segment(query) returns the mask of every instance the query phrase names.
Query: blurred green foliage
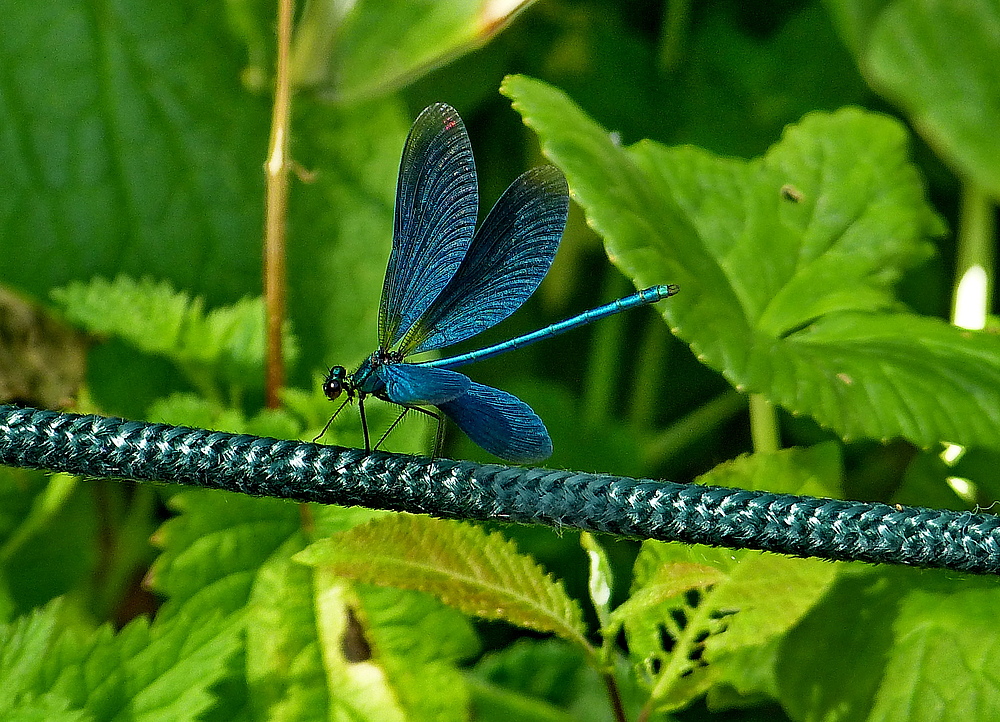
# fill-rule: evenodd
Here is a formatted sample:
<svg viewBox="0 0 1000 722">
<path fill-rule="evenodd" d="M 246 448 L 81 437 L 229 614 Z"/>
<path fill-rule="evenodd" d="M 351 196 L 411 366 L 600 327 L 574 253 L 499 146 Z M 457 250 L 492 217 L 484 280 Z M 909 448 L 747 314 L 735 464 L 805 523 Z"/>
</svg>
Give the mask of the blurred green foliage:
<svg viewBox="0 0 1000 722">
<path fill-rule="evenodd" d="M 1000 7 L 995 0 L 619 0 L 551 0 L 511 3 L 313 0 L 299 9 L 293 52 L 292 154 L 302 173 L 293 180 L 288 225 L 288 383 L 281 410 L 262 410 L 261 247 L 265 158 L 274 67 L 274 3 L 255 0 L 111 3 L 0 1 L 5 27 L 0 33 L 0 282 L 92 333 L 88 377 L 77 404 L 87 410 L 276 436 L 312 438 L 332 411 L 317 385 L 330 364 L 357 365 L 375 346 L 377 306 L 389 246 L 398 158 L 411 119 L 429 102 L 447 101 L 463 114 L 475 152 L 484 214 L 510 181 L 528 166 L 552 162 L 566 172 L 576 204 L 552 272 L 526 307 L 474 343 L 499 341 L 652 283 L 680 283 L 682 292 L 653 311 L 636 312 L 476 366 L 469 374 L 525 398 L 551 429 L 555 466 L 790 492 L 964 508 L 1000 498 L 1000 344 L 994 335 L 959 331 L 945 323 L 973 197 L 988 219 L 1000 187 Z M 521 549 L 474 530 L 371 513 L 0 469 L 0 716 L 6 719 L 462 719 L 612 720 L 607 681 L 616 678 L 626 718 L 741 719 L 991 719 L 1000 707 L 992 654 L 993 581 L 671 545 L 588 538 L 497 525 Z M 776 405 L 785 452 L 751 454 L 747 393 Z M 409 418 L 387 442 L 392 450 L 425 452 L 434 430 Z M 546 641 L 493 623 L 475 629 L 457 612 L 563 633 Z M 329 434 L 336 443 L 361 444 L 357 419 L 344 412 Z M 447 455 L 488 460 L 486 454 L 449 430 Z M 969 446 L 956 465 L 938 458 L 942 440 Z M 395 410 L 373 402 L 368 422 L 388 428 Z"/>
</svg>

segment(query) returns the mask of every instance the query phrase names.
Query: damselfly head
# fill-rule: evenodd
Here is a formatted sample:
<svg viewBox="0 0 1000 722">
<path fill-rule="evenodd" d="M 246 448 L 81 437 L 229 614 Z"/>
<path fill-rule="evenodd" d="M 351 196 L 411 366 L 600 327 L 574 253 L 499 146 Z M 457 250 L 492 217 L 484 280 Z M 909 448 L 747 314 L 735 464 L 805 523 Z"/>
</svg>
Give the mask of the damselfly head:
<svg viewBox="0 0 1000 722">
<path fill-rule="evenodd" d="M 337 399 L 341 393 L 346 392 L 351 396 L 351 385 L 347 378 L 347 374 L 346 369 L 342 366 L 333 366 L 329 371 L 323 383 L 322 389 L 324 393 L 331 401 Z"/>
</svg>

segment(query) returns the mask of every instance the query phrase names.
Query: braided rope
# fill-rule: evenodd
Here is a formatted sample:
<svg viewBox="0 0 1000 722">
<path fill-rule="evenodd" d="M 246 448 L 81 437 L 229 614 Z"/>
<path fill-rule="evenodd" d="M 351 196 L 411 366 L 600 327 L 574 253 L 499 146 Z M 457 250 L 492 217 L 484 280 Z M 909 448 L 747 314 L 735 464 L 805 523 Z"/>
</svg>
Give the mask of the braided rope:
<svg viewBox="0 0 1000 722">
<path fill-rule="evenodd" d="M 855 502 L 546 469 L 514 467 L 393 454 L 102 417 L 0 406 L 0 463 L 98 477 L 169 482 L 286 499 L 431 514 L 438 517 L 528 523 L 577 528 L 631 537 L 764 550 L 793 555 L 942 568 L 978 573 L 1000 573 L 1000 516 Z"/>
</svg>

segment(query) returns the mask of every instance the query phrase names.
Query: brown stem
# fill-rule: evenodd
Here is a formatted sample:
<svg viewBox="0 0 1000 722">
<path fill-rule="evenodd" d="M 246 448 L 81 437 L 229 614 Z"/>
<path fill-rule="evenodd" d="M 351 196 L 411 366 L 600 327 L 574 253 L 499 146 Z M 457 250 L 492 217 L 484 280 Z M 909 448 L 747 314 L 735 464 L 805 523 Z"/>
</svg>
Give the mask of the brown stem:
<svg viewBox="0 0 1000 722">
<path fill-rule="evenodd" d="M 614 719 L 618 722 L 627 722 L 626 714 L 624 708 L 617 682 L 612 671 L 602 673 L 603 680 L 607 689 L 612 708 Z"/>
<path fill-rule="evenodd" d="M 284 380 L 281 331 L 284 322 L 286 289 L 285 257 L 286 253 L 286 228 L 290 162 L 288 158 L 290 127 L 291 91 L 289 63 L 294 0 L 278 0 L 276 83 L 266 173 L 265 243 L 263 263 L 263 281 L 267 323 L 265 396 L 267 408 L 279 407 L 279 392 Z"/>
</svg>

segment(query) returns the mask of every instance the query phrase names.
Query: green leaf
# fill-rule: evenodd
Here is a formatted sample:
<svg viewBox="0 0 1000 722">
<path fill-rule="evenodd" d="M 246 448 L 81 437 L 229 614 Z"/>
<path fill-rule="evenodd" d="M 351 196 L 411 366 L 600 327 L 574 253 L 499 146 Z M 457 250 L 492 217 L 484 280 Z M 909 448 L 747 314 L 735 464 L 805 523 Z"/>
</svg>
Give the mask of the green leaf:
<svg viewBox="0 0 1000 722">
<path fill-rule="evenodd" d="M 475 652 L 476 639 L 465 617 L 422 594 L 392 590 L 355 590 L 351 583 L 323 568 L 313 569 L 291 561 L 307 544 L 308 534 L 334 534 L 383 514 L 367 510 L 295 504 L 219 492 L 184 491 L 170 499 L 183 513 L 166 523 L 156 538 L 165 549 L 150 575 L 155 589 L 169 595 L 157 618 L 172 619 L 180 606 L 242 612 L 252 621 L 247 630 L 245 685 L 253 702 L 273 720 L 325 719 L 333 709 L 359 720 L 455 718 L 467 704 L 461 680 L 457 677 L 456 662 Z M 448 694 L 439 694 L 430 680 L 452 680 Z"/>
<path fill-rule="evenodd" d="M 730 461 L 717 466 L 697 479 L 699 484 L 767 491 L 789 494 L 841 498 L 843 494 L 842 488 L 843 466 L 839 444 L 832 442 L 824 442 L 811 447 L 799 447 L 772 453 L 744 454 Z"/>
<path fill-rule="evenodd" d="M 261 299 L 244 299 L 231 306 L 218 308 L 206 313 L 202 299 L 174 291 L 168 283 L 144 279 L 138 282 L 120 275 L 112 283 L 98 278 L 86 284 L 76 282 L 52 291 L 52 297 L 63 306 L 68 319 L 94 333 L 118 337 L 142 351 L 166 357 L 195 374 L 201 369 L 209 368 L 224 379 L 234 383 L 261 385 L 264 350 L 264 311 Z M 294 339 L 286 326 L 283 341 L 283 353 L 287 364 L 293 363 L 297 353 Z"/>
<path fill-rule="evenodd" d="M 501 619 L 536 631 L 551 632 L 586 649 L 581 611 L 559 583 L 546 574 L 532 559 L 517 552 L 513 543 L 496 533 L 489 534 L 473 525 L 402 514 L 383 518 L 315 543 L 296 557 L 300 562 L 331 570 L 340 575 L 372 583 L 428 592 L 463 612 L 489 619 Z"/>
<path fill-rule="evenodd" d="M 580 542 L 589 559 L 588 588 L 591 600 L 602 628 L 606 628 L 609 617 L 610 611 L 611 594 L 614 584 L 614 577 L 610 562 L 604 549 L 593 535 L 587 531 L 580 534 Z"/>
<path fill-rule="evenodd" d="M 333 654 L 324 660 L 324 646 L 320 642 L 319 618 L 324 614 L 346 613 L 341 601 L 327 593 L 321 610 L 316 606 L 316 585 L 310 571 L 291 561 L 290 555 L 302 547 L 305 539 L 296 534 L 254 570 L 253 581 L 246 604 L 248 617 L 254 621 L 247 628 L 246 663 L 246 679 L 256 706 L 265 713 L 266 718 L 277 722 L 327 718 L 332 698 L 339 692 L 329 687 L 331 665 L 337 665 L 341 656 Z M 341 684 L 339 694 L 350 694 L 347 685 Z"/>
<path fill-rule="evenodd" d="M 1000 601 L 996 580 L 937 571 L 884 567 L 873 568 L 857 565 L 855 574 L 842 576 L 836 585 L 783 642 L 777 669 L 781 702 L 794 719 L 865 720 L 975 720 L 996 718 L 1000 699 L 994 673 L 997 664 L 994 626 L 995 610 Z M 824 656 L 822 674 L 816 675 L 816 650 L 831 650 Z"/>
<path fill-rule="evenodd" d="M 300 512 L 297 505 L 279 500 L 255 498 L 233 493 L 202 490 L 185 490 L 172 495 L 170 504 L 179 514 L 169 520 L 157 531 L 154 540 L 163 550 L 150 571 L 149 582 L 153 589 L 168 596 L 169 602 L 159 610 L 158 617 L 169 616 L 177 607 L 201 598 L 203 606 L 228 611 L 238 610 L 246 605 L 258 568 L 291 538 L 298 538 L 302 547 Z"/>
<path fill-rule="evenodd" d="M 994 719 L 1000 717 L 1000 692 L 995 675 L 1000 656 L 996 644 L 984 644 L 984 640 L 995 640 L 995 613 L 1000 600 L 1000 592 L 995 583 L 973 580 L 967 585 L 948 583 L 914 589 L 903 598 L 892 627 L 894 642 L 868 721 L 887 722 L 903 717 L 913 721 L 951 719 Z"/>
<path fill-rule="evenodd" d="M 1000 6 L 993 0 L 898 0 L 877 6 L 858 0 L 827 0 L 855 51 L 860 67 L 871 84 L 905 111 L 917 129 L 960 176 L 973 179 L 1000 198 L 1000 138 L 995 130 L 1000 123 L 1000 67 L 995 60 L 1000 54 Z"/>
<path fill-rule="evenodd" d="M 352 584 L 322 569 L 316 570 L 292 562 L 288 553 L 279 553 L 266 562 L 258 572 L 247 614 L 256 621 L 248 631 L 248 676 L 257 704 L 268 711 L 268 719 L 289 720 L 325 718 L 331 708 L 358 720 L 451 719 L 459 717 L 467 706 L 464 684 L 454 664 L 473 653 L 478 645 L 467 619 L 428 596 L 412 592 L 374 588 L 354 589 Z M 290 553 L 295 545 L 290 543 L 284 551 Z"/>
<path fill-rule="evenodd" d="M 470 705 L 464 677 L 456 664 L 478 654 L 479 642 L 468 618 L 430 595 L 406 590 L 360 584 L 356 590 L 365 630 L 373 652 L 373 659 L 385 672 L 388 682 L 411 719 L 439 720 L 464 718 Z"/>
<path fill-rule="evenodd" d="M 705 363 L 722 372 L 737 389 L 755 392 L 797 414 L 807 414 L 846 437 L 905 438 L 927 447 L 944 439 L 996 448 L 1000 443 L 1000 338 L 953 328 L 937 320 L 900 312 L 891 288 L 902 272 L 928 255 L 927 234 L 940 232 L 940 224 L 925 201 L 921 179 L 907 159 L 905 130 L 889 118 L 853 109 L 807 116 L 761 159 L 745 162 L 720 158 L 694 148 L 667 148 L 648 141 L 624 149 L 559 92 L 537 81 L 512 75 L 502 87 L 529 124 L 542 136 L 544 152 L 566 171 L 573 193 L 605 240 L 610 257 L 640 286 L 678 282 L 682 291 L 661 307 L 675 334 L 686 340 Z"/>
<path fill-rule="evenodd" d="M 780 701 L 793 719 L 865 720 L 870 709 L 892 647 L 892 626 L 896 607 L 909 584 L 905 579 L 921 572 L 912 569 L 892 570 L 887 574 L 865 568 L 861 573 L 843 575 L 829 592 L 783 640 L 776 668 Z M 832 650 L 822 661 L 822 673 L 817 675 L 817 650 Z"/>
<path fill-rule="evenodd" d="M 611 619 L 613 625 L 608 630 L 614 634 L 622 624 L 637 620 L 642 620 L 643 616 L 655 611 L 662 605 L 686 592 L 707 589 L 724 579 L 724 575 L 713 566 L 680 562 L 674 562 L 655 569 L 629 599 L 614 610 Z"/>
<path fill-rule="evenodd" d="M 764 647 L 787 632 L 815 605 L 833 582 L 839 568 L 821 561 L 791 558 L 760 552 L 646 541 L 636 561 L 632 597 L 614 612 L 615 622 L 624 624 L 633 661 L 645 672 L 655 701 L 661 711 L 679 708 L 732 676 L 742 683 L 744 676 L 740 667 L 748 649 Z M 839 456 L 835 446 L 827 443 L 815 448 L 741 457 L 698 479 L 700 483 L 751 488 L 767 487 L 790 493 L 811 490 L 815 493 L 836 488 L 840 474 Z"/>
<path fill-rule="evenodd" d="M 605 680 L 580 648 L 558 639 L 542 640 L 521 639 L 504 648 L 485 655 L 475 667 L 470 677 L 474 719 L 486 722 L 501 722 L 514 719 L 527 722 L 605 722 L 613 718 Z M 615 667 L 616 677 L 627 719 L 638 719 L 647 695 L 636 683 L 623 661 L 619 658 Z M 650 720 L 660 719 L 654 715 Z"/>
<path fill-rule="evenodd" d="M 110 6 L 98 14 L 86 3 L 73 0 L 57 4 L 2 2 L 6 31 L 0 39 L 0 61 L 6 86 L 17 90 L 0 105 L 0 124 L 9 139 L 0 145 L 0 166 L 8 170 L 0 190 L 0 210 L 4 231 L 3 280 L 41 297 L 55 286 L 100 275 L 149 275 L 207 296 L 213 304 L 234 300 L 259 284 L 263 173 L 267 136 L 267 105 L 245 92 L 238 81 L 244 57 L 226 31 L 223 3 L 209 5 L 193 0 L 165 4 L 144 2 Z"/>
<path fill-rule="evenodd" d="M 432 0 L 415 4 L 406 0 L 359 0 L 346 7 L 335 0 L 317 0 L 308 4 L 297 26 L 293 49 L 292 74 L 298 84 L 317 88 L 326 96 L 341 102 L 350 102 L 385 94 L 445 63 L 484 44 L 511 21 L 531 0 L 500 4 L 483 3 L 478 0 Z"/>
<path fill-rule="evenodd" d="M 316 174 L 312 182 L 298 186 L 290 201 L 288 264 L 289 277 L 295 279 L 288 289 L 290 310 L 310 369 L 326 371 L 330 365 L 339 364 L 349 367 L 360 363 L 376 346 L 377 315 L 381 289 L 392 238 L 394 193 L 401 151 L 412 119 L 400 100 L 390 97 L 383 101 L 335 108 L 302 98 L 298 103 L 296 160 Z"/>
<path fill-rule="evenodd" d="M 258 435 L 282 439 L 297 439 L 302 433 L 302 424 L 285 408 L 263 410 L 249 419 L 239 411 L 225 407 L 192 393 L 176 393 L 153 402 L 145 415 L 148 420 L 176 425 Z"/>
<path fill-rule="evenodd" d="M 226 618 L 214 611 L 204 615 L 182 614 L 152 625 L 143 619 L 135 620 L 115 635 L 107 625 L 93 632 L 71 621 L 63 612 L 64 605 L 57 602 L 9 625 L 0 627 L 0 678 L 5 680 L 0 706 L 6 720 L 25 710 L 38 710 L 39 701 L 60 711 L 79 710 L 81 719 L 112 719 L 124 715 L 133 720 L 197 720 L 215 701 L 209 690 L 227 673 L 227 662 L 237 650 L 243 618 L 237 615 Z"/>
</svg>

